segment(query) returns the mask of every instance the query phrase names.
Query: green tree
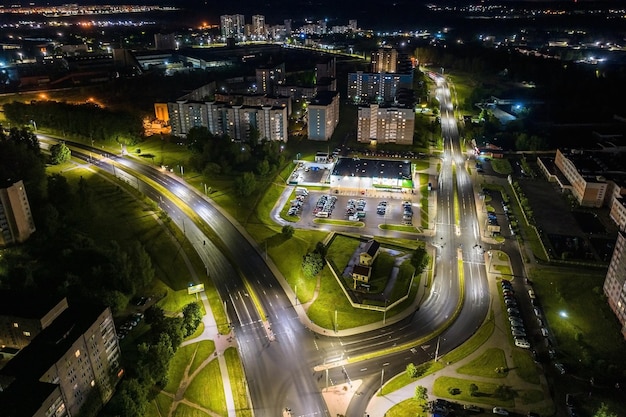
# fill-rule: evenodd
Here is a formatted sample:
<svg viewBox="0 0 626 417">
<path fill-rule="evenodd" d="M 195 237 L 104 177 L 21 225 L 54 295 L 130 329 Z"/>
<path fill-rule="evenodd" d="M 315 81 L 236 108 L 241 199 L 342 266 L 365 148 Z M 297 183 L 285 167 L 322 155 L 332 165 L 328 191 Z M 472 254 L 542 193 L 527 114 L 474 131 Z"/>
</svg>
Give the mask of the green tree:
<svg viewBox="0 0 626 417">
<path fill-rule="evenodd" d="M 107 407 L 107 414 L 123 417 L 140 417 L 144 416 L 147 410 L 149 387 L 139 382 L 138 378 L 128 378 L 120 383 L 115 396 L 111 400 Z"/>
<path fill-rule="evenodd" d="M 187 337 L 195 332 L 202 321 L 202 313 L 199 303 L 193 302 L 186 305 L 183 309 L 183 320 L 184 336 Z"/>
<path fill-rule="evenodd" d="M 295 228 L 293 226 L 289 225 L 284 225 L 281 230 L 282 235 L 288 239 L 292 237 L 293 236 L 295 232 Z"/>
<path fill-rule="evenodd" d="M 235 180 L 235 188 L 237 195 L 245 197 L 250 195 L 256 190 L 257 184 L 255 175 L 251 172 L 246 172 L 241 176 L 237 177 Z"/>
<path fill-rule="evenodd" d="M 426 387 L 420 385 L 415 387 L 415 399 L 419 401 L 424 401 L 424 402 L 428 400 L 428 391 Z"/>
<path fill-rule="evenodd" d="M 308 252 L 303 258 L 302 266 L 303 272 L 306 277 L 311 278 L 317 276 L 322 270 L 324 265 L 322 256 L 317 252 Z"/>
<path fill-rule="evenodd" d="M 429 257 L 425 248 L 421 246 L 421 247 L 416 248 L 411 257 L 411 265 L 413 265 L 415 269 L 417 274 L 421 273 L 427 265 L 429 260 Z"/>
<path fill-rule="evenodd" d="M 600 407 L 593 416 L 594 417 L 617 417 L 617 414 L 611 411 L 607 405 L 603 402 Z"/>
<path fill-rule="evenodd" d="M 268 160 L 264 159 L 258 163 L 257 168 L 257 173 L 261 176 L 263 177 L 269 174 L 270 170 L 270 166 Z"/>
<path fill-rule="evenodd" d="M 479 389 L 477 385 L 473 383 L 469 386 L 470 395 L 475 397 Z"/>
<path fill-rule="evenodd" d="M 413 363 L 409 363 L 406 367 L 406 373 L 409 378 L 416 378 L 418 375 L 417 367 Z"/>
<path fill-rule="evenodd" d="M 50 154 L 51 152 L 50 160 L 53 165 L 56 165 L 64 163 L 70 160 L 71 156 L 71 152 L 69 148 L 63 143 L 59 143 L 54 145 L 50 149 Z"/>
</svg>

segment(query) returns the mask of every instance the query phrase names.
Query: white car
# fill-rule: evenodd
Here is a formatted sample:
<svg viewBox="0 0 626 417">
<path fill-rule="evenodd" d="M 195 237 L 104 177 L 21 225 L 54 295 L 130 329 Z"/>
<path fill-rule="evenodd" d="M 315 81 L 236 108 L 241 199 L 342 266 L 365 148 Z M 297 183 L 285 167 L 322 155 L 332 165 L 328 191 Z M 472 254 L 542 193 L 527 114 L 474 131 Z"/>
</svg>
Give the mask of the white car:
<svg viewBox="0 0 626 417">
<path fill-rule="evenodd" d="M 521 348 L 528 349 L 530 348 L 530 344 L 526 339 L 522 338 L 515 338 L 515 344 L 516 346 Z"/>
<path fill-rule="evenodd" d="M 495 414 L 501 415 L 505 416 L 509 416 L 509 412 L 505 409 L 501 407 L 494 407 L 492 411 L 494 415 Z"/>
</svg>

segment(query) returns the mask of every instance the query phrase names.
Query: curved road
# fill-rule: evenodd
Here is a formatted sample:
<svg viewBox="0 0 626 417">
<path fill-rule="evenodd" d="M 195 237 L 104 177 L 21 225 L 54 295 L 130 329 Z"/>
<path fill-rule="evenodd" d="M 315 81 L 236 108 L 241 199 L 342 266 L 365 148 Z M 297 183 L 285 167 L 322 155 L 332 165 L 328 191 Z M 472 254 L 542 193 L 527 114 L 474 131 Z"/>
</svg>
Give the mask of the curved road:
<svg viewBox="0 0 626 417">
<path fill-rule="evenodd" d="M 353 397 L 347 415 L 364 415 L 368 401 L 383 381 L 405 369 L 407 362 L 419 363 L 433 358 L 437 349 L 442 354 L 461 344 L 479 327 L 488 312 L 489 296 L 482 253 L 474 247 L 480 240 L 472 183 L 464 167 L 465 158 L 459 147 L 457 126 L 448 88 L 442 79 L 436 92 L 441 104 L 441 119 L 445 150 L 439 182 L 437 232 L 430 242 L 437 247 L 436 276 L 428 298 L 412 316 L 383 328 L 353 336 L 335 337 L 316 335 L 302 324 L 291 302 L 266 262 L 262 253 L 235 224 L 234 220 L 213 206 L 210 201 L 176 177 L 153 167 L 77 144 L 72 146 L 85 148 L 84 158 L 89 158 L 87 151 L 96 152 L 106 157 L 97 164 L 134 186 L 158 203 L 181 229 L 197 250 L 227 307 L 234 329 L 245 370 L 255 416 L 280 416 L 284 407 L 291 407 L 295 416 L 328 416 L 328 411 L 320 392 L 326 381 L 323 376 L 314 372 L 313 367 L 330 361 L 413 341 L 436 332 L 453 316 L 461 293 L 458 277 L 458 260 L 463 259 L 464 282 L 462 314 L 437 338 L 413 349 L 369 360 L 330 369 L 328 375 L 333 384 L 349 379 L 363 379 L 362 395 Z M 150 185 L 124 172 L 136 172 L 165 187 L 196 213 L 215 233 L 214 241 L 206 237 L 178 207 Z M 259 315 L 243 282 L 242 275 L 257 295 L 267 316 L 267 322 Z M 455 191 L 458 210 L 455 214 Z"/>
</svg>

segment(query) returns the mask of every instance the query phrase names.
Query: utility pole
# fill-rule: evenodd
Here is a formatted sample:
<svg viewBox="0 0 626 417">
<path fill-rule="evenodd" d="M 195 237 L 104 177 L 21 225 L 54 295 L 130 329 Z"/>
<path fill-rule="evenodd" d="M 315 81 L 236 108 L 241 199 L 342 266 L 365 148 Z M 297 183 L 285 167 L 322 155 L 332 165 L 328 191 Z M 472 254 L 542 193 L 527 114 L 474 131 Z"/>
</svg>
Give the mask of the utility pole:
<svg viewBox="0 0 626 417">
<path fill-rule="evenodd" d="M 382 395 L 382 391 L 384 379 L 384 368 L 382 368 L 381 370 L 381 374 L 380 389 Z"/>
<path fill-rule="evenodd" d="M 438 358 L 439 349 L 440 345 L 440 341 L 441 337 L 439 335 L 437 342 L 435 354 L 434 361 L 437 362 Z"/>
<path fill-rule="evenodd" d="M 335 308 L 334 321 L 334 330 L 336 334 L 337 332 L 338 325 L 337 320 L 337 311 Z"/>
</svg>

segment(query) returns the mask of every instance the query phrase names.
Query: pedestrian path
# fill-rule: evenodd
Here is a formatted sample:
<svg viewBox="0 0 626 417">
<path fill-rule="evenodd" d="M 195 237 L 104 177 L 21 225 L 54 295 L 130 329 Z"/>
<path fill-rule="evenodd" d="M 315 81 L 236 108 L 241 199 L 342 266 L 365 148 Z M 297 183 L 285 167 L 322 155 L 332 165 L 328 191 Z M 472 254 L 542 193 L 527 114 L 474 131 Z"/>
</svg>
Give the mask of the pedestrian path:
<svg viewBox="0 0 626 417">
<path fill-rule="evenodd" d="M 493 317 L 486 320 L 494 320 L 495 328 L 490 338 L 478 349 L 466 357 L 453 364 L 448 364 L 442 369 L 430 375 L 420 378 L 398 390 L 383 396 L 376 395 L 371 399 L 366 412 L 372 417 L 384 417 L 389 409 L 401 402 L 414 397 L 416 386 L 423 386 L 427 388 L 430 399 L 433 399 L 433 387 L 436 380 L 441 376 L 469 379 L 480 385 L 480 382 L 488 382 L 494 384 L 510 386 L 515 390 L 538 390 L 543 392 L 543 400 L 535 403 L 525 404 L 519 396 L 515 397 L 515 405 L 510 411 L 525 413 L 540 410 L 553 410 L 554 406 L 547 381 L 541 370 L 537 368 L 540 384 L 534 384 L 523 379 L 514 368 L 513 351 L 518 348 L 513 346 L 510 340 L 510 332 L 506 324 L 506 314 L 503 310 L 498 298 L 493 298 L 492 303 Z M 489 348 L 497 348 L 503 350 L 509 370 L 503 378 L 489 378 L 458 373 L 458 369 L 479 357 Z M 488 270 L 488 276 L 491 293 L 498 294 L 498 281 L 499 274 L 497 270 L 499 265 L 511 267 L 507 258 L 500 256 L 501 252 L 493 250 L 491 256 L 491 266 Z M 490 408 L 487 404 L 475 403 L 480 406 Z M 489 253 L 484 255 L 489 258 Z"/>
</svg>

